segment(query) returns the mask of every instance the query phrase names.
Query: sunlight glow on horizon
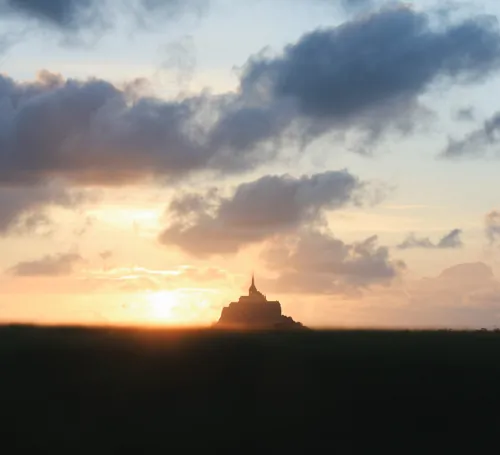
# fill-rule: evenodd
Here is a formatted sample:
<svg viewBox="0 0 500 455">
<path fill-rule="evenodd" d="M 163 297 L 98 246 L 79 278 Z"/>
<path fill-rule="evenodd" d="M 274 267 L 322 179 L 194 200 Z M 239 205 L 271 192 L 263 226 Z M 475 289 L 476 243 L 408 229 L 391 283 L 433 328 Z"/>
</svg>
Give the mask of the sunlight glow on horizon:
<svg viewBox="0 0 500 455">
<path fill-rule="evenodd" d="M 188 292 L 188 289 L 177 289 L 172 291 L 164 290 L 153 292 L 149 292 L 145 294 L 146 308 L 142 311 L 144 318 L 149 325 L 190 326 L 202 326 L 214 322 L 214 316 L 218 313 L 213 311 L 215 307 L 208 299 L 203 296 L 204 292 Z"/>
<path fill-rule="evenodd" d="M 165 291 L 161 291 L 150 294 L 147 298 L 153 318 L 164 321 L 175 322 L 176 316 L 174 312 L 175 308 L 177 308 L 179 304 L 178 299 L 175 292 Z"/>
</svg>

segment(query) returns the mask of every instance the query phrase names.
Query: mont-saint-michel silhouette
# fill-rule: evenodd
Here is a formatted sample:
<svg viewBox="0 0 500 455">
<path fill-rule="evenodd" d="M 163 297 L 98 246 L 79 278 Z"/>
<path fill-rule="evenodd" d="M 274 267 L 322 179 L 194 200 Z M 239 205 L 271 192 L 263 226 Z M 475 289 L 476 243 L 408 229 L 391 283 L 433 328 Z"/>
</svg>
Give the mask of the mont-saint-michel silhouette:
<svg viewBox="0 0 500 455">
<path fill-rule="evenodd" d="M 307 329 L 300 322 L 296 322 L 290 317 L 283 315 L 281 305 L 279 301 L 269 301 L 266 296 L 259 291 L 255 284 L 255 278 L 252 273 L 252 279 L 247 296 L 240 296 L 238 301 L 232 302 L 227 306 L 223 308 L 220 318 L 216 324 L 216 327 L 250 329 Z"/>
</svg>

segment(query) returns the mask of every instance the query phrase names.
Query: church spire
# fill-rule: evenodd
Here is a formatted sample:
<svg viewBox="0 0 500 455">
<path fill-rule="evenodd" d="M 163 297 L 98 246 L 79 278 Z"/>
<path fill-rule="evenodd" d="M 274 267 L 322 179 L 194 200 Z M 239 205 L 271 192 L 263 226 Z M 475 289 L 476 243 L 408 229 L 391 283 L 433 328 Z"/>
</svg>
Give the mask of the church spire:
<svg viewBox="0 0 500 455">
<path fill-rule="evenodd" d="M 258 293 L 257 289 L 255 285 L 255 279 L 253 271 L 252 274 L 252 280 L 251 285 L 249 289 L 249 295 L 252 295 Z"/>
</svg>

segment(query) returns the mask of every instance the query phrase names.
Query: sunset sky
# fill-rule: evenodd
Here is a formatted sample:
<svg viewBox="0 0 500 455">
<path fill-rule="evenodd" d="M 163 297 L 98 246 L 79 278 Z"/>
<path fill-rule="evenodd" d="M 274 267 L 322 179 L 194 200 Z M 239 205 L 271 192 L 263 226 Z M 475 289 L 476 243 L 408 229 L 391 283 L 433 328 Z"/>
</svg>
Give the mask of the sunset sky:
<svg viewBox="0 0 500 455">
<path fill-rule="evenodd" d="M 493 0 L 467 1 L 285 0 L 0 0 L 0 322 L 184 325 L 206 325 L 218 319 L 221 308 L 247 291 L 254 270 L 259 290 L 282 303 L 284 313 L 312 327 L 500 327 L 500 100 L 500 2 Z"/>
</svg>

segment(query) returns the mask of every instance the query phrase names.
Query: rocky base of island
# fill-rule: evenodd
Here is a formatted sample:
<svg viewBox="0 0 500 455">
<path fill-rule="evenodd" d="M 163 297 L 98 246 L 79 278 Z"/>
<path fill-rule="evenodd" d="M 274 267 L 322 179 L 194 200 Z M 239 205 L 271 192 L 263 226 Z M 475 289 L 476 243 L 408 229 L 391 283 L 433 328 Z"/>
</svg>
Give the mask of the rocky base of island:
<svg viewBox="0 0 500 455">
<path fill-rule="evenodd" d="M 281 306 L 279 302 L 251 303 L 233 302 L 227 307 L 223 308 L 220 319 L 214 326 L 218 328 L 239 329 L 279 330 L 300 330 L 307 329 L 304 325 L 290 317 L 281 314 Z"/>
<path fill-rule="evenodd" d="M 215 323 L 212 327 L 217 329 L 238 330 L 263 330 L 265 331 L 270 330 L 275 331 L 302 330 L 311 330 L 299 322 L 295 321 L 290 317 L 282 316 L 282 321 L 271 324 L 259 324 L 259 325 L 243 323 L 230 323 L 223 321 L 219 321 Z"/>
</svg>

